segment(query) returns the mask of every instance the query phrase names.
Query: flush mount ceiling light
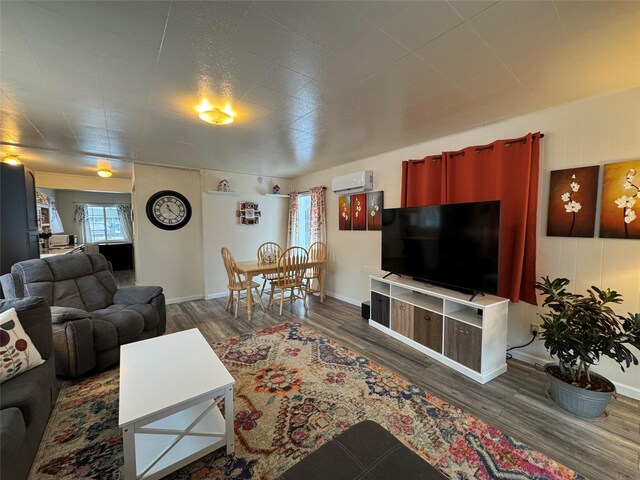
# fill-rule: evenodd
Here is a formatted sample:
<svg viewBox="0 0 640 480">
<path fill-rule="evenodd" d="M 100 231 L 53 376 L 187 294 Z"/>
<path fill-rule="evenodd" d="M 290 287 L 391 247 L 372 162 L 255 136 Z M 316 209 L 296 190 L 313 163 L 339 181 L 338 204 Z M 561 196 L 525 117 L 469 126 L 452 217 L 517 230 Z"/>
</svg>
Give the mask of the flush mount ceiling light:
<svg viewBox="0 0 640 480">
<path fill-rule="evenodd" d="M 222 109 L 210 105 L 206 99 L 203 99 L 200 105 L 195 108 L 199 113 L 199 118 L 208 123 L 215 125 L 224 125 L 232 123 L 234 120 L 234 113 L 228 104 Z"/>
<path fill-rule="evenodd" d="M 98 175 L 102 177 L 107 178 L 112 176 L 112 173 L 110 169 L 99 169 L 97 172 Z"/>
<path fill-rule="evenodd" d="M 3 159 L 3 163 L 6 163 L 10 165 L 19 165 L 22 163 L 21 162 L 17 155 L 11 154 L 7 154 Z"/>
</svg>

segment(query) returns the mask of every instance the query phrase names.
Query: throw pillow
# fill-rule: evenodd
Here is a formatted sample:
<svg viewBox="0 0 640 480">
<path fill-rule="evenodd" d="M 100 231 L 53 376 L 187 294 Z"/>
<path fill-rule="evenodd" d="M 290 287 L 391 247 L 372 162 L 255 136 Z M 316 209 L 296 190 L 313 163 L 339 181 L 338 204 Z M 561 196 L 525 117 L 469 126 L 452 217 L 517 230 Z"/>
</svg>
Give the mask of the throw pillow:
<svg viewBox="0 0 640 480">
<path fill-rule="evenodd" d="M 22 326 L 20 322 L 15 308 L 12 308 L 0 314 L 0 383 L 1 383 L 44 363 L 43 359 Z"/>
</svg>

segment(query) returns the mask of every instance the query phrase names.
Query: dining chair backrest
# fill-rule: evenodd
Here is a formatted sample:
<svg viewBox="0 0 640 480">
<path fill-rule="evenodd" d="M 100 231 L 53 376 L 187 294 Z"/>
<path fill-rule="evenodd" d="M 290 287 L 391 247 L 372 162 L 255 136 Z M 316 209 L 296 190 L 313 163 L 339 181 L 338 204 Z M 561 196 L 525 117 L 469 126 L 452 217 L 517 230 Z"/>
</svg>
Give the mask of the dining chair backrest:
<svg viewBox="0 0 640 480">
<path fill-rule="evenodd" d="M 257 253 L 257 257 L 259 262 L 276 262 L 281 255 L 283 250 L 281 246 L 275 242 L 266 242 L 259 246 Z"/>
<path fill-rule="evenodd" d="M 327 248 L 325 243 L 321 242 L 315 242 L 309 247 L 308 254 L 308 258 L 309 262 L 321 262 L 326 261 L 327 257 Z M 316 265 L 317 266 L 310 267 L 305 273 L 305 277 L 317 278 L 319 276 L 320 266 Z"/>
<path fill-rule="evenodd" d="M 327 248 L 325 243 L 319 241 L 314 243 L 310 246 L 308 251 L 309 257 L 309 261 L 325 261 L 327 256 Z"/>
<path fill-rule="evenodd" d="M 301 285 L 303 276 L 307 265 L 308 257 L 307 251 L 303 247 L 296 246 L 285 249 L 278 260 L 278 264 L 277 268 L 278 276 L 277 282 L 280 287 L 298 286 Z"/>
<path fill-rule="evenodd" d="M 242 280 L 238 271 L 235 260 L 230 250 L 226 247 L 222 247 L 221 252 L 225 269 L 227 273 L 228 279 L 228 284 L 230 288 L 236 287 L 242 285 Z"/>
</svg>

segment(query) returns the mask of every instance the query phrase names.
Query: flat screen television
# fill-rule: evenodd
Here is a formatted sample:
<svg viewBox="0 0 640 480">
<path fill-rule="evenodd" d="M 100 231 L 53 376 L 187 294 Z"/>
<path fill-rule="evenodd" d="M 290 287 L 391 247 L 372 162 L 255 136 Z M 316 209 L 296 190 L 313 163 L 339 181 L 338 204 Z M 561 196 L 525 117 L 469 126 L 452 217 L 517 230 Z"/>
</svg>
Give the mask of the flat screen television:
<svg viewBox="0 0 640 480">
<path fill-rule="evenodd" d="M 384 209 L 382 216 L 382 269 L 392 273 L 409 276 L 427 282 L 464 291 L 496 294 L 498 287 L 500 217 L 500 201 L 490 201 L 430 206 Z"/>
</svg>

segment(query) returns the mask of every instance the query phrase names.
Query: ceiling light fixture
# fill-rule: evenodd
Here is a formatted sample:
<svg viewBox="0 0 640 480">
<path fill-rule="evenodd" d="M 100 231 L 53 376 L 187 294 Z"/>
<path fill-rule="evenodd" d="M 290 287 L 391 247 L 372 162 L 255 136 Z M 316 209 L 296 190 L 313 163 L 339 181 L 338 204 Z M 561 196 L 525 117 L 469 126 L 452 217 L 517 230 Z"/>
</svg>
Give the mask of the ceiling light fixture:
<svg viewBox="0 0 640 480">
<path fill-rule="evenodd" d="M 4 157 L 3 162 L 4 163 L 6 163 L 10 165 L 19 165 L 22 163 L 21 162 L 17 155 L 11 154 L 9 154 Z"/>
<path fill-rule="evenodd" d="M 107 169 L 99 169 L 97 172 L 98 175 L 102 177 L 107 178 L 112 176 L 112 174 L 111 170 Z"/>
<path fill-rule="evenodd" d="M 199 113 L 199 118 L 208 123 L 215 125 L 224 125 L 232 123 L 235 115 L 228 104 L 222 109 L 210 105 L 206 99 L 203 99 L 200 105 L 195 108 Z"/>
</svg>

